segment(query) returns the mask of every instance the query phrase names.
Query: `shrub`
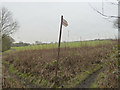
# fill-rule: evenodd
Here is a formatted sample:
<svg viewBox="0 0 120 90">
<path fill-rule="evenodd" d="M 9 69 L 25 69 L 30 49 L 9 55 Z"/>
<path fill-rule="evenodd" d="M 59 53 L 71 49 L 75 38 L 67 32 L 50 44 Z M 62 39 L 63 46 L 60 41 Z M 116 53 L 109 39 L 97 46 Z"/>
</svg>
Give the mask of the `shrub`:
<svg viewBox="0 0 120 90">
<path fill-rule="evenodd" d="M 2 52 L 3 52 L 10 49 L 12 42 L 12 38 L 10 36 L 4 35 L 2 37 Z"/>
</svg>

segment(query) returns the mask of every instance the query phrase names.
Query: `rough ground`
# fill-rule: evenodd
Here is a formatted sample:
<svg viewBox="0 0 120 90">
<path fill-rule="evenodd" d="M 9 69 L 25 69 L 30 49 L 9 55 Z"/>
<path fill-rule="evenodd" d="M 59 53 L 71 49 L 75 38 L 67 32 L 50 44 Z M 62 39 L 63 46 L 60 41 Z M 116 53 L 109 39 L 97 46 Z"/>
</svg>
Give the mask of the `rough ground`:
<svg viewBox="0 0 120 90">
<path fill-rule="evenodd" d="M 76 87 L 78 88 L 90 88 L 90 87 L 97 77 L 97 76 L 99 73 L 99 72 L 103 71 L 103 67 L 100 68 L 100 69 L 96 71 L 91 74 L 84 80 L 80 83 L 81 84 Z"/>
<path fill-rule="evenodd" d="M 9 84 L 6 78 L 5 79 L 5 85 L 4 87 L 10 86 L 11 87 L 16 86 L 14 87 L 23 87 L 24 86 L 27 87 L 36 87 L 41 86 L 42 88 L 47 87 L 51 87 L 54 82 L 54 78 L 55 79 L 53 75 L 54 75 L 56 62 L 57 58 L 57 49 L 46 49 L 42 50 L 27 50 L 10 53 L 7 53 L 3 54 L 3 60 L 4 60 L 10 64 L 8 65 L 13 65 L 18 72 L 24 73 L 23 75 L 31 76 L 32 74 L 32 78 L 27 78 L 26 76 L 22 76 L 26 79 L 24 80 L 20 81 L 17 80 L 15 79 L 16 82 L 13 86 L 14 82 L 10 81 Z M 107 44 L 103 45 L 93 46 L 88 46 L 77 48 L 61 48 L 60 57 L 59 74 L 58 74 L 59 76 L 58 81 L 59 79 L 58 86 L 59 87 L 66 84 L 67 82 L 65 82 L 71 80 L 71 78 L 80 78 L 75 76 L 79 73 L 90 70 L 89 69 L 89 68 L 94 69 L 98 65 L 102 64 L 101 60 L 102 58 L 104 59 L 109 52 L 110 54 L 110 50 L 112 50 L 113 46 L 112 44 Z M 96 72 L 95 72 L 89 76 L 81 83 L 79 81 L 80 85 L 77 87 L 82 88 L 88 88 L 94 82 L 95 78 L 101 69 Z M 76 81 L 77 83 L 74 84 L 74 82 L 68 82 L 68 87 L 75 87 L 78 82 Z M 37 86 L 32 84 L 35 82 L 42 85 L 40 85 Z M 21 81 L 26 82 L 25 83 L 23 86 L 22 85 L 21 86 Z M 27 74 L 29 71 L 30 75 Z M 13 81 L 15 76 L 17 78 L 15 75 L 13 78 Z M 11 70 L 9 73 L 12 73 Z M 16 81 L 18 81 L 19 84 L 16 84 L 18 82 Z M 4 73 L 7 75 L 8 73 Z M 31 83 L 27 83 L 29 82 L 33 82 Z M 21 79 L 22 78 L 18 79 L 21 80 Z M 37 81 L 36 79 L 37 76 Z M 29 81 L 25 81 L 26 80 L 27 80 Z M 86 75 L 88 75 L 87 73 Z M 12 76 L 14 75 L 10 75 Z"/>
<path fill-rule="evenodd" d="M 97 76 L 99 73 L 99 72 L 103 71 L 103 67 L 100 68 L 100 69 L 96 71 L 91 74 L 84 80 L 80 83 L 81 84 L 76 87 L 78 88 L 90 88 L 90 87 L 97 77 Z M 34 85 L 31 83 L 18 77 L 17 75 L 13 74 L 12 75 L 9 71 L 9 75 L 10 75 L 15 78 L 20 82 L 26 82 L 23 84 L 27 87 L 25 88 L 41 88 L 38 86 Z M 9 67 L 5 65 L 7 69 Z"/>
<path fill-rule="evenodd" d="M 9 69 L 8 65 L 4 64 L 3 64 L 7 70 L 9 75 L 14 78 L 18 81 L 21 82 L 21 85 L 22 83 L 24 87 L 25 86 L 27 88 L 40 88 L 37 84 L 37 86 L 30 82 L 26 80 L 24 80 L 16 75 L 11 73 L 12 72 L 9 72 L 8 68 Z M 25 83 L 23 83 L 23 82 L 24 82 Z"/>
</svg>

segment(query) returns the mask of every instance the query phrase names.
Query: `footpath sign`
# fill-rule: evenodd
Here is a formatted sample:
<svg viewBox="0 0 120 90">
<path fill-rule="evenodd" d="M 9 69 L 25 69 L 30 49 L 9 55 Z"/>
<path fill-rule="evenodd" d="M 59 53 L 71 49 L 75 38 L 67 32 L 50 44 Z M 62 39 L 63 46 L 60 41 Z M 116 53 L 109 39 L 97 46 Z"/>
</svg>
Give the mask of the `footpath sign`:
<svg viewBox="0 0 120 90">
<path fill-rule="evenodd" d="M 66 28 L 68 25 L 67 21 L 62 17 L 64 16 L 61 16 L 61 20 L 60 29 L 59 39 L 58 46 L 58 56 L 56 66 L 56 71 L 55 78 L 55 82 L 54 86 L 55 86 L 57 82 L 57 78 L 58 68 L 58 64 L 60 51 L 60 47 L 61 39 L 62 30 L 62 26 L 63 24 Z"/>
</svg>

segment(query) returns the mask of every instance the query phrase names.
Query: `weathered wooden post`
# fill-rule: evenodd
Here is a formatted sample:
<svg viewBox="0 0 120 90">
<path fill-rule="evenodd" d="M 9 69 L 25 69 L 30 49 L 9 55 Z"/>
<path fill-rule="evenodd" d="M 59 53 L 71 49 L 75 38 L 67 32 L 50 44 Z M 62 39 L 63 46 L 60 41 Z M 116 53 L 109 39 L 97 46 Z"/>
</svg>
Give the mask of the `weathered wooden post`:
<svg viewBox="0 0 120 90">
<path fill-rule="evenodd" d="M 68 24 L 66 20 L 62 18 L 64 17 L 62 16 L 61 15 L 61 19 L 60 30 L 59 38 L 58 47 L 58 55 L 57 60 L 56 67 L 55 80 L 54 86 L 56 86 L 57 80 L 58 68 L 58 63 L 60 55 L 60 46 L 61 40 L 62 30 L 62 26 L 63 24 L 66 28 L 68 25 Z"/>
</svg>

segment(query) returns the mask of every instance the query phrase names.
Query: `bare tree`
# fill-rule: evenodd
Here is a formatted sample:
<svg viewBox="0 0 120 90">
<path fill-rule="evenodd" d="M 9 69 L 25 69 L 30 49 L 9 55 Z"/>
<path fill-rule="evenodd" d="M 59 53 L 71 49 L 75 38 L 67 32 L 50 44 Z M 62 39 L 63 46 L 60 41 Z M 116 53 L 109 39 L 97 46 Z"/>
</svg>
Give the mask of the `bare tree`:
<svg viewBox="0 0 120 90">
<path fill-rule="evenodd" d="M 108 15 L 104 13 L 104 1 L 102 0 L 102 8 L 101 6 L 102 10 L 103 11 L 98 10 L 95 8 L 89 3 L 89 6 L 96 12 L 102 16 L 104 16 L 102 17 L 108 21 L 113 23 L 114 27 L 118 27 L 117 28 L 119 27 L 120 29 L 119 24 L 120 20 L 118 19 L 120 19 L 120 15 L 115 15 L 117 16 L 112 15 Z M 108 2 L 112 5 L 118 6 L 119 9 L 120 4 L 119 0 L 116 0 L 116 2 Z M 114 19 L 114 21 L 111 21 L 111 19 Z M 107 1 L 108 0 L 106 0 L 106 1 Z M 119 13 L 119 12 L 118 11 L 118 13 Z"/>
<path fill-rule="evenodd" d="M 15 32 L 18 28 L 18 24 L 14 19 L 13 21 L 12 14 L 7 8 L 4 7 L 0 9 L 0 33 L 2 37 L 5 35 L 9 35 Z"/>
<path fill-rule="evenodd" d="M 110 15 L 106 15 L 104 12 L 104 4 L 103 0 L 102 1 L 102 11 L 100 11 L 95 8 L 89 3 L 89 6 L 95 11 L 99 14 L 106 18 L 120 18 L 119 16 Z M 118 6 L 119 4 L 118 0 L 116 0 L 117 2 L 116 3 L 112 2 L 109 2 L 113 5 L 114 5 Z"/>
</svg>

